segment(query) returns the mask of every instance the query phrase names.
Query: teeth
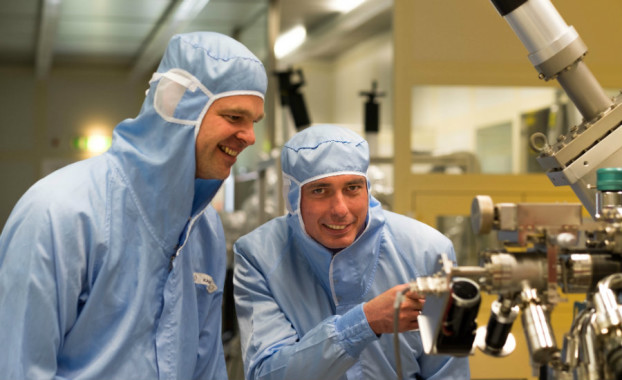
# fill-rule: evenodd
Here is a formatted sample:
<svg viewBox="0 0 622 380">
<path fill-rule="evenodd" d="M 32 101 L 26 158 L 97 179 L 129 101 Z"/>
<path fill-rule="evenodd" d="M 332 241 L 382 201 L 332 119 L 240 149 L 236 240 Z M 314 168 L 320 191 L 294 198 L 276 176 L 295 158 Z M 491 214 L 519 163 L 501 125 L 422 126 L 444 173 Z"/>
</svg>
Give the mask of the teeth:
<svg viewBox="0 0 622 380">
<path fill-rule="evenodd" d="M 327 227 L 331 229 L 338 230 L 342 230 L 347 227 L 344 225 L 334 225 L 326 224 Z"/>
<path fill-rule="evenodd" d="M 238 155 L 239 152 L 231 149 L 227 147 L 223 146 L 220 146 L 221 151 L 222 151 L 229 155 L 234 157 Z"/>
</svg>

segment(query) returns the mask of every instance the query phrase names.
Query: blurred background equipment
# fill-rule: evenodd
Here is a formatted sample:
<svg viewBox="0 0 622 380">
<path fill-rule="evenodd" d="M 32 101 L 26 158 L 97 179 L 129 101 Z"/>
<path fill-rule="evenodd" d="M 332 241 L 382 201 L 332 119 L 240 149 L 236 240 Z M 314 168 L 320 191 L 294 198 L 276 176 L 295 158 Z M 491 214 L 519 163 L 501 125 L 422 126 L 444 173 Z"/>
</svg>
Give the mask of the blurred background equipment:
<svg viewBox="0 0 622 380">
<path fill-rule="evenodd" d="M 364 104 L 364 112 L 363 116 L 364 124 L 364 136 L 368 143 L 370 151 L 370 156 L 375 157 L 379 156 L 378 149 L 378 135 L 380 123 L 380 105 L 376 100 L 376 98 L 385 96 L 385 93 L 377 91 L 377 82 L 375 79 L 372 83 L 372 89 L 369 91 L 362 91 L 358 94 L 367 98 Z"/>
<path fill-rule="evenodd" d="M 289 108 L 290 112 L 295 124 L 296 130 L 301 130 L 309 126 L 311 122 L 307 109 L 303 93 L 300 91 L 301 87 L 305 85 L 305 81 L 302 69 L 295 70 L 289 68 L 284 71 L 277 71 L 275 74 L 278 78 L 281 105 Z M 293 79 L 297 79 L 296 83 Z"/>
</svg>

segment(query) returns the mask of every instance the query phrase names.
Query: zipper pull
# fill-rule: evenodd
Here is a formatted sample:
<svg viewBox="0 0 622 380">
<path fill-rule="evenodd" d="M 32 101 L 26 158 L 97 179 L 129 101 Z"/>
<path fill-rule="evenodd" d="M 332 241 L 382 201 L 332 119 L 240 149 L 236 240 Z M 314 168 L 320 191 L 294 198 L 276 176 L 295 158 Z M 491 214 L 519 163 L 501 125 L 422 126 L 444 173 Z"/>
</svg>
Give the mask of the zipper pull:
<svg viewBox="0 0 622 380">
<path fill-rule="evenodd" d="M 173 268 L 173 262 L 176 256 L 177 255 L 173 254 L 170 259 L 169 264 L 169 272 L 171 272 Z"/>
</svg>

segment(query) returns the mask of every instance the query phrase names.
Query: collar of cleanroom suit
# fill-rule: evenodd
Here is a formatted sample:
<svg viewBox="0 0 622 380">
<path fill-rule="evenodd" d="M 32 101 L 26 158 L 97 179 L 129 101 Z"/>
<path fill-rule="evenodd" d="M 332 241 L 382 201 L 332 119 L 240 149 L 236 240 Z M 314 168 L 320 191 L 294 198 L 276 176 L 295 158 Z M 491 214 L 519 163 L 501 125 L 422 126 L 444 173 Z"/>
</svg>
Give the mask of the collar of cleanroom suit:
<svg viewBox="0 0 622 380">
<path fill-rule="evenodd" d="M 321 245 L 306 233 L 300 212 L 300 190 L 304 184 L 325 177 L 346 174 L 367 176 L 369 155 L 367 143 L 361 136 L 347 129 L 332 125 L 316 125 L 299 132 L 284 145 L 281 158 L 288 215 L 271 220 L 234 243 L 235 260 L 234 289 L 245 369 L 248 379 L 351 379 L 361 380 L 392 379 L 396 376 L 392 334 L 377 336 L 369 326 L 363 310 L 363 304 L 392 287 L 418 277 L 433 274 L 439 253 L 446 253 L 454 261 L 455 255 L 451 241 L 432 228 L 413 219 L 384 210 L 369 190 L 369 207 L 364 229 L 351 245 L 335 253 Z M 399 334 L 405 378 L 448 379 L 469 379 L 468 359 L 443 356 L 429 356 L 424 354 L 419 332 L 412 331 Z"/>
<path fill-rule="evenodd" d="M 215 210 L 209 204 L 223 181 L 195 179 L 195 140 L 204 115 L 217 98 L 243 94 L 264 97 L 268 80 L 263 65 L 250 51 L 233 39 L 216 33 L 198 32 L 173 36 L 153 79 L 137 118 L 122 121 L 114 130 L 111 148 L 103 154 L 65 167 L 40 180 L 18 202 L 0 237 L 0 327 L 0 339 L 9 349 L 0 356 L 0 377 L 15 379 L 227 379 L 221 338 L 221 304 L 226 265 L 226 249 L 222 226 Z"/>
</svg>

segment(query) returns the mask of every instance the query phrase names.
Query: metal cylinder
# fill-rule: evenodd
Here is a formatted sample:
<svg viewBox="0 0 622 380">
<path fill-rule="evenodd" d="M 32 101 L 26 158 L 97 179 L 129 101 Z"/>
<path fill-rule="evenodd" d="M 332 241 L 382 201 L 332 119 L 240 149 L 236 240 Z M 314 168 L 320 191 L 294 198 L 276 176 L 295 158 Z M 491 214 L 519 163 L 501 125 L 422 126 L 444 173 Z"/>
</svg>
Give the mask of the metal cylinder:
<svg viewBox="0 0 622 380">
<path fill-rule="evenodd" d="M 489 256 L 489 263 L 486 263 L 486 268 L 490 274 L 490 285 L 493 291 L 501 293 L 506 292 L 521 291 L 523 281 L 528 281 L 533 287 L 541 289 L 546 288 L 547 272 L 547 262 L 544 260 L 525 258 L 518 260 L 514 255 L 506 253 L 496 253 Z"/>
<path fill-rule="evenodd" d="M 548 59 L 570 42 L 575 39 L 577 35 L 573 28 L 568 26 L 551 3 L 547 0 L 531 0 L 522 2 L 519 6 L 502 15 L 530 53 L 530 59 L 534 65 L 538 64 Z M 502 1 L 492 1 L 499 11 L 499 5 Z"/>
<path fill-rule="evenodd" d="M 526 304 L 522 311 L 521 319 L 528 348 L 533 362 L 544 365 L 550 360 L 555 353 L 559 352 L 551 325 L 550 326 L 548 315 L 542 305 L 539 304 L 536 290 L 531 288 L 525 287 L 522 293 L 523 300 Z"/>
<path fill-rule="evenodd" d="M 602 113 L 608 109 L 613 105 L 613 101 L 608 97 L 597 80 L 584 62 L 580 60 L 563 71 L 557 76 L 557 80 L 585 120 L 594 120 Z"/>
<path fill-rule="evenodd" d="M 595 329 L 595 315 L 592 309 L 589 313 L 584 322 L 584 327 L 581 332 L 579 346 L 580 346 L 582 361 L 580 365 L 579 379 L 594 380 L 599 380 L 604 378 L 604 370 L 601 365 L 602 361 L 599 358 L 600 353 L 598 345 L 597 335 Z"/>
<path fill-rule="evenodd" d="M 606 331 L 614 327 L 622 325 L 622 313 L 619 307 L 616 292 L 613 291 L 622 287 L 622 273 L 618 273 L 606 277 L 600 281 L 597 286 L 597 293 L 595 293 L 593 298 L 594 302 L 594 306 L 597 312 L 597 317 L 596 321 L 600 330 L 602 331 Z"/>
<path fill-rule="evenodd" d="M 609 254 L 574 253 L 562 259 L 562 276 L 561 286 L 564 293 L 585 293 L 595 290 L 598 282 L 608 276 L 622 271 L 622 263 L 616 257 Z"/>
<path fill-rule="evenodd" d="M 529 59 L 544 79 L 556 78 L 585 120 L 592 120 L 612 106 L 613 104 L 586 65 L 582 62 L 582 58 L 587 50 L 574 28 L 566 23 L 549 0 L 532 0 L 520 2 L 516 7 L 506 7 L 508 13 L 501 13 L 501 9 L 498 3 L 504 4 L 502 0 L 492 1 L 529 52 Z M 507 1 L 507 3 L 517 4 L 517 1 Z"/>
</svg>

